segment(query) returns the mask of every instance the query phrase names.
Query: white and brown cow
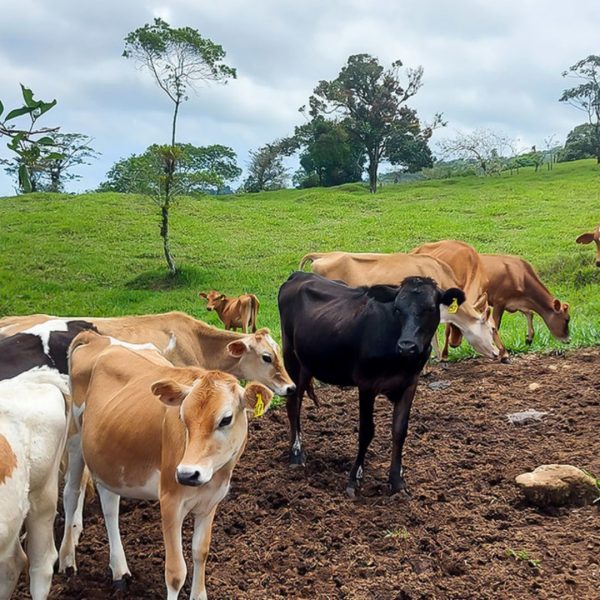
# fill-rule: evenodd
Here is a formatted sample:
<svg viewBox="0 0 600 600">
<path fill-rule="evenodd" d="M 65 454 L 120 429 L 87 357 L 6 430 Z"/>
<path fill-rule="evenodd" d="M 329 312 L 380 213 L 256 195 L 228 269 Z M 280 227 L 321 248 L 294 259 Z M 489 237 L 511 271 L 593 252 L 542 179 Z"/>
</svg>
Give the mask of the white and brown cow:
<svg viewBox="0 0 600 600">
<path fill-rule="evenodd" d="M 139 499 L 159 499 L 165 548 L 165 577 L 169 600 L 177 598 L 186 578 L 187 569 L 182 550 L 182 522 L 189 513 L 194 514 L 194 532 L 192 541 L 193 573 L 191 597 L 198 600 L 206 599 L 205 568 L 216 507 L 228 492 L 232 472 L 245 447 L 247 435 L 248 411 L 260 415 L 271 402 L 272 392 L 260 383 L 250 383 L 243 389 L 234 376 L 218 371 L 168 365 L 162 356 L 147 351 L 140 353 L 122 346 L 108 345 L 101 337 L 82 334 L 82 341 L 75 340 L 71 356 L 71 372 L 90 372 L 90 357 L 93 362 L 92 373 L 85 399 L 85 416 L 81 432 L 83 455 L 97 485 L 108 532 L 110 548 L 110 564 L 114 582 L 122 582 L 129 572 L 119 532 L 119 500 L 121 496 Z M 92 357 L 94 343 L 97 347 L 96 357 Z"/>
<path fill-rule="evenodd" d="M 596 245 L 597 252 L 596 255 L 596 266 L 600 268 L 600 224 L 594 231 L 586 233 L 580 234 L 576 239 L 577 244 L 591 244 L 593 241 Z"/>
<path fill-rule="evenodd" d="M 58 555 L 54 544 L 53 529 L 57 505 L 59 466 L 66 439 L 70 414 L 65 396 L 69 393 L 67 378 L 51 368 L 44 366 L 31 369 L 12 378 L 0 381 L 0 598 L 9 599 L 22 571 L 29 562 L 30 593 L 33 600 L 47 599 L 51 584 L 54 564 Z M 26 555 L 19 541 L 23 524 L 27 533 Z"/>
</svg>

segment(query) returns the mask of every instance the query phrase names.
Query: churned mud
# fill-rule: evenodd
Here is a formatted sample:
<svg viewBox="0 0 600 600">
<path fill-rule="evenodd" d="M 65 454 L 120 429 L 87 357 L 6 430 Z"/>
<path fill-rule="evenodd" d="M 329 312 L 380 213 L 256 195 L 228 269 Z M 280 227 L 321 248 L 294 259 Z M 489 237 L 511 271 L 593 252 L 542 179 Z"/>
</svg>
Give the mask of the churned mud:
<svg viewBox="0 0 600 600">
<path fill-rule="evenodd" d="M 410 496 L 387 496 L 386 483 L 390 449 L 390 407 L 385 399 L 376 402 L 376 434 L 366 461 L 365 483 L 360 496 L 355 502 L 345 496 L 345 483 L 357 446 L 358 405 L 355 390 L 319 387 L 320 409 L 305 399 L 304 438 L 308 458 L 306 470 L 287 469 L 287 427 L 285 409 L 276 410 L 251 424 L 247 449 L 234 473 L 230 495 L 217 510 L 207 571 L 207 592 L 211 599 L 399 599 L 600 598 L 600 512 L 597 506 L 543 512 L 524 503 L 514 483 L 515 476 L 544 463 L 570 463 L 600 475 L 600 349 L 575 351 L 562 356 L 524 355 L 506 365 L 475 359 L 438 368 L 422 379 L 413 408 L 403 460 Z M 157 503 L 122 501 L 121 532 L 133 577 L 126 598 L 137 599 L 164 598 L 163 547 Z M 98 501 L 94 499 L 86 508 L 86 526 L 79 549 L 79 572 L 71 577 L 55 576 L 51 599 L 98 599 L 112 596 L 107 543 Z M 505 415 L 528 409 L 548 412 L 541 422 L 512 426 Z M 190 569 L 190 519 L 185 524 L 185 552 Z M 27 598 L 25 581 L 21 581 L 16 598 Z M 189 579 L 182 595 L 188 598 Z"/>
</svg>

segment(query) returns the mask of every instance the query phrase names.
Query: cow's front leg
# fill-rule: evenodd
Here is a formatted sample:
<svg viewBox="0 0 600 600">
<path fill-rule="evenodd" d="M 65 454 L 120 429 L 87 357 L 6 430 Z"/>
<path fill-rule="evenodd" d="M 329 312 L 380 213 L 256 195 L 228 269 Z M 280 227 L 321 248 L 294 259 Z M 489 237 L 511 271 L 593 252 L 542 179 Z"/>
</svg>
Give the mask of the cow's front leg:
<svg viewBox="0 0 600 600">
<path fill-rule="evenodd" d="M 207 600 L 207 595 L 205 585 L 205 570 L 207 558 L 209 552 L 212 529 L 212 525 L 216 509 L 216 505 L 208 515 L 195 515 L 194 532 L 192 542 L 192 554 L 194 566 L 190 600 Z"/>
<path fill-rule="evenodd" d="M 290 438 L 289 463 L 291 467 L 305 466 L 306 459 L 302 444 L 300 417 L 303 391 L 297 387 L 296 392 L 287 396 L 286 401 L 286 406 L 290 429 Z"/>
<path fill-rule="evenodd" d="M 398 398 L 390 397 L 394 407 L 393 411 L 392 434 L 392 457 L 389 478 L 390 490 L 393 495 L 402 490 L 406 491 L 406 484 L 403 476 L 402 467 L 402 451 L 408 428 L 409 416 L 418 381 L 418 378 L 402 392 Z"/>
<path fill-rule="evenodd" d="M 360 487 L 364 474 L 364 460 L 368 447 L 372 440 L 374 435 L 374 430 L 373 411 L 375 395 L 371 391 L 359 390 L 359 440 L 357 457 L 350 473 L 346 491 L 348 495 L 353 499 L 356 495 L 356 489 Z"/>
<path fill-rule="evenodd" d="M 527 320 L 527 331 L 526 344 L 531 345 L 533 341 L 535 333 L 533 322 L 533 312 L 524 312 L 525 316 Z"/>
<path fill-rule="evenodd" d="M 165 579 L 167 590 L 167 600 L 177 600 L 179 593 L 186 579 L 187 571 L 182 548 L 182 526 L 185 515 L 181 501 L 168 494 L 160 498 L 161 517 L 163 534 L 165 546 Z"/>
</svg>

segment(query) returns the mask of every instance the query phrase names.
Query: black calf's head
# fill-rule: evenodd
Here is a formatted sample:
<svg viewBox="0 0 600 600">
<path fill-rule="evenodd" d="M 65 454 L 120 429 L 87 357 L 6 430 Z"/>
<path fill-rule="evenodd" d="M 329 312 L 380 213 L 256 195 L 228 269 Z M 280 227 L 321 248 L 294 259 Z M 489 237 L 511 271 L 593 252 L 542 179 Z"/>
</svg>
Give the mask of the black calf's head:
<svg viewBox="0 0 600 600">
<path fill-rule="evenodd" d="M 403 280 L 398 290 L 394 303 L 394 311 L 398 316 L 402 324 L 401 334 L 397 342 L 397 353 L 406 358 L 416 358 L 424 353 L 429 352 L 432 338 L 435 333 L 440 321 L 440 305 L 444 304 L 452 309 L 457 308 L 465 299 L 464 292 L 457 288 L 451 288 L 445 291 L 441 290 L 433 279 L 425 277 L 410 277 Z"/>
</svg>

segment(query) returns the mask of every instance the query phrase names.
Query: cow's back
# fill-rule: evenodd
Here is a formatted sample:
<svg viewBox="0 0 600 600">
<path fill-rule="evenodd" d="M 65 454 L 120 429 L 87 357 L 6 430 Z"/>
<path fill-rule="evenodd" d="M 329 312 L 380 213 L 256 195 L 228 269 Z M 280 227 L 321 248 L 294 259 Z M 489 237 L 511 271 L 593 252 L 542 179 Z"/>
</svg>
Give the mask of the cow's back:
<svg viewBox="0 0 600 600">
<path fill-rule="evenodd" d="M 488 287 L 488 283 L 486 271 L 479 254 L 473 247 L 461 241 L 453 240 L 444 240 L 437 242 L 423 244 L 411 252 L 417 255 L 427 255 L 432 256 L 448 264 L 453 271 L 457 286 L 463 289 L 467 298 L 471 303 L 475 303 L 481 295 Z"/>
</svg>

